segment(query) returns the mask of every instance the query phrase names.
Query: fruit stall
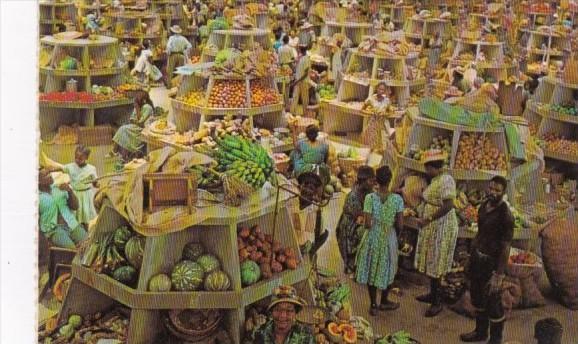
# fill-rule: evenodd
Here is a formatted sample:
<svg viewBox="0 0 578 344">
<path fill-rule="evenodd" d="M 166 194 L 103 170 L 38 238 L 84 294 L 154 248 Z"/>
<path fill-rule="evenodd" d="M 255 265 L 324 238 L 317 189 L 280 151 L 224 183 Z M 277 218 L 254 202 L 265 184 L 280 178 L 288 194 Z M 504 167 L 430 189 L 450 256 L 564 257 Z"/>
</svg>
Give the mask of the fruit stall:
<svg viewBox="0 0 578 344">
<path fill-rule="evenodd" d="M 118 88 L 126 83 L 128 75 L 127 65 L 122 56 L 117 38 L 102 36 L 92 36 L 87 39 L 61 39 L 52 36 L 48 36 L 41 39 L 40 58 L 40 92 L 39 97 L 41 137 L 45 138 L 54 133 L 55 129 L 64 124 L 78 123 L 87 127 L 93 127 L 103 124 L 110 124 L 112 120 L 118 123 L 123 123 L 123 119 L 127 119 L 132 108 L 133 100 Z"/>
<path fill-rule="evenodd" d="M 238 30 L 228 29 L 228 24 L 225 20 L 224 24 L 226 29 L 216 29 L 212 31 L 201 55 L 201 62 L 213 62 L 220 51 L 233 48 L 238 49 L 242 51 L 250 49 L 257 44 L 263 49 L 268 50 L 272 50 L 272 45 L 269 36 L 269 31 L 261 29 Z"/>
<path fill-rule="evenodd" d="M 86 17 L 89 13 L 94 12 L 98 14 L 103 15 L 108 12 L 112 4 L 112 0 L 100 0 L 98 4 L 95 0 L 77 0 L 75 2 L 78 20 L 79 27 L 84 28 L 86 24 Z"/>
<path fill-rule="evenodd" d="M 384 3 L 380 5 L 380 12 L 382 16 L 394 24 L 394 29 L 397 30 L 402 29 L 405 23 L 407 18 L 412 16 L 415 11 L 413 5 L 408 5 L 400 4 L 402 5 L 394 4 L 390 4 Z"/>
<path fill-rule="evenodd" d="M 138 57 L 137 52 L 145 41 L 150 42 L 150 49 L 153 53 L 152 60 L 157 62 L 165 59 L 166 37 L 166 32 L 163 26 L 160 15 L 157 13 L 145 11 L 126 11 L 122 12 L 111 12 L 104 16 L 109 20 L 112 33 L 112 36 L 118 38 L 121 43 L 125 60 L 133 63 Z"/>
<path fill-rule="evenodd" d="M 433 17 L 432 12 L 424 10 L 413 16 L 407 20 L 404 26 L 405 37 L 407 41 L 420 46 L 424 49 L 428 49 L 429 47 L 430 40 L 437 31 L 443 39 L 449 39 L 451 36 L 451 29 L 452 25 L 450 21 L 441 17 Z"/>
<path fill-rule="evenodd" d="M 171 26 L 178 25 L 183 31 L 183 36 L 187 37 L 193 44 L 196 41 L 190 38 L 196 37 L 196 28 L 191 27 L 189 25 L 183 9 L 183 0 L 150 0 L 149 9 L 153 12 L 159 14 L 164 26 L 166 32 L 169 32 Z"/>
<path fill-rule="evenodd" d="M 426 80 L 419 65 L 419 54 L 422 47 L 407 42 L 401 37 L 385 35 L 384 36 L 366 37 L 360 44 L 358 48 L 351 50 L 349 58 L 343 72 L 343 78 L 335 99 L 322 99 L 320 106 L 320 114 L 323 119 L 323 131 L 333 136 L 346 133 L 346 139 L 355 142 L 360 142 L 360 135 L 365 127 L 371 110 L 360 111 L 366 99 L 374 93 L 377 85 L 382 81 L 392 88 L 392 106 L 388 114 L 392 121 L 400 119 L 408 106 L 418 101 L 418 94 L 424 91 Z"/>
<path fill-rule="evenodd" d="M 365 22 L 347 21 L 342 22 L 329 20 L 324 23 L 324 25 L 322 29 L 321 36 L 328 37 L 333 37 L 334 34 L 339 33 L 344 35 L 352 42 L 353 46 L 357 46 L 362 40 L 364 36 L 373 35 L 374 33 L 374 27 L 372 23 Z"/>
<path fill-rule="evenodd" d="M 527 60 L 527 68 L 529 74 L 536 75 L 554 73 L 559 69 L 562 63 L 563 51 L 570 48 L 570 40 L 565 32 L 549 27 L 541 27 L 537 30 L 527 31 L 528 39 L 526 49 L 528 55 Z"/>
<path fill-rule="evenodd" d="M 69 2 L 39 1 L 39 32 L 40 36 L 52 35 L 59 32 L 58 25 L 65 25 L 66 22 L 70 21 L 76 26 L 76 11 L 74 2 L 70 1 Z"/>
</svg>

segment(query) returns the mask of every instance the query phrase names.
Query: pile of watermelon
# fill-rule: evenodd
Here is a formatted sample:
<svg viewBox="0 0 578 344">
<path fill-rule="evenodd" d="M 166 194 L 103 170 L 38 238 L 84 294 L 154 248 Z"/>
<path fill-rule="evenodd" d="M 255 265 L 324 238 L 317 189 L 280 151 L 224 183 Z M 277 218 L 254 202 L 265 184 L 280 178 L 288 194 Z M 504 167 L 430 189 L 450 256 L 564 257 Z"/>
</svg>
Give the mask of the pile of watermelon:
<svg viewBox="0 0 578 344">
<path fill-rule="evenodd" d="M 230 289 L 231 283 L 229 276 L 221 269 L 221 264 L 219 260 L 215 255 L 208 253 L 202 244 L 197 242 L 191 242 L 184 246 L 182 256 L 182 260 L 175 265 L 169 275 L 161 274 L 152 277 L 149 283 L 149 291 L 154 292 L 167 292 L 171 290 L 183 292 L 187 292 L 203 290 L 208 291 L 225 291 Z"/>
</svg>

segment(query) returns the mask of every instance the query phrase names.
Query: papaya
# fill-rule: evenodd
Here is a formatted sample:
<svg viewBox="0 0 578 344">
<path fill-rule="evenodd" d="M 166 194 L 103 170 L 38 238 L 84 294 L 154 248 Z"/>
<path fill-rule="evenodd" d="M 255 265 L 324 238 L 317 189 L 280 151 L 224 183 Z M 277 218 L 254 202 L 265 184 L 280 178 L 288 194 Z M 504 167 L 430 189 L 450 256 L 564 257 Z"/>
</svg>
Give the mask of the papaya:
<svg viewBox="0 0 578 344">
<path fill-rule="evenodd" d="M 354 328 L 351 329 L 353 330 L 344 332 L 343 336 L 343 340 L 346 342 L 344 343 L 353 344 L 357 342 L 357 334 Z"/>
<path fill-rule="evenodd" d="M 332 336 L 340 336 L 342 332 L 341 328 L 340 327 L 337 323 L 332 322 L 328 324 L 327 329 Z"/>
</svg>

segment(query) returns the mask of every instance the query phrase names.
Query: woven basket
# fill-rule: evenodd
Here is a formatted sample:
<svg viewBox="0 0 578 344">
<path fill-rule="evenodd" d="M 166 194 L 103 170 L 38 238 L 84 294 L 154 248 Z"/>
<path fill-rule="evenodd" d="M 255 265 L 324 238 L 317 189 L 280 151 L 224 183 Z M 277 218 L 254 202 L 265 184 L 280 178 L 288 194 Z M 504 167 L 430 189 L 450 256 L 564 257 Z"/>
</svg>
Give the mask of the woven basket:
<svg viewBox="0 0 578 344">
<path fill-rule="evenodd" d="M 307 127 L 308 126 L 312 124 L 319 126 L 319 121 L 313 118 L 301 117 L 298 121 L 295 129 L 297 135 L 304 133 Z"/>
<path fill-rule="evenodd" d="M 290 163 L 290 159 L 287 159 L 282 161 L 278 161 L 274 164 L 276 164 L 276 170 L 281 173 L 283 174 L 287 173 Z"/>
<path fill-rule="evenodd" d="M 349 158 L 344 158 L 338 157 L 338 162 L 341 169 L 345 174 L 347 174 L 351 172 L 356 172 L 359 167 L 365 164 L 366 160 L 365 158 L 355 158 L 357 159 Z"/>
<path fill-rule="evenodd" d="M 213 323 L 208 325 L 205 329 L 201 330 L 196 330 L 185 327 L 181 322 L 178 316 L 184 311 L 188 310 L 170 310 L 168 314 L 165 325 L 174 335 L 180 338 L 185 339 L 182 337 L 188 337 L 189 340 L 192 339 L 198 340 L 209 336 L 215 332 L 219 326 L 221 322 L 222 318 L 222 313 L 219 313 L 218 317 Z"/>
<path fill-rule="evenodd" d="M 507 275 L 520 278 L 524 278 L 532 275 L 538 270 L 543 270 L 543 265 L 542 260 L 538 256 L 531 252 L 524 252 L 532 255 L 536 259 L 536 263 L 532 265 L 528 264 L 508 263 L 507 268 Z M 510 255 L 517 254 L 523 251 L 515 248 L 511 248 Z"/>
</svg>

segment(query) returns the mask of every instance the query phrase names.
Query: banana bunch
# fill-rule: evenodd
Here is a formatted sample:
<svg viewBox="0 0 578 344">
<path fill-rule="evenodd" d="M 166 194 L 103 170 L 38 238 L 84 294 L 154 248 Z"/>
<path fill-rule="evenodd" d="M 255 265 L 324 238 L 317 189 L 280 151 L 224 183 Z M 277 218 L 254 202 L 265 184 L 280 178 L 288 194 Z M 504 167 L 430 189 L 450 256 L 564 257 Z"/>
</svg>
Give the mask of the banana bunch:
<svg viewBox="0 0 578 344">
<path fill-rule="evenodd" d="M 270 181 L 274 183 L 275 174 L 274 173 L 274 164 L 273 160 L 268 154 L 263 147 L 247 139 L 237 136 L 225 135 L 224 139 L 217 139 L 218 149 L 213 155 L 219 163 L 216 169 L 223 172 L 231 176 L 236 176 L 248 184 L 257 189 L 262 187 L 266 181 Z"/>
<path fill-rule="evenodd" d="M 454 200 L 454 205 L 457 210 L 464 210 L 470 203 L 468 199 L 468 197 L 465 192 L 459 190 L 458 195 Z"/>
<path fill-rule="evenodd" d="M 405 56 L 406 55 L 410 52 L 410 48 L 408 44 L 405 42 L 401 42 L 398 47 L 399 47 L 399 55 Z"/>
</svg>

